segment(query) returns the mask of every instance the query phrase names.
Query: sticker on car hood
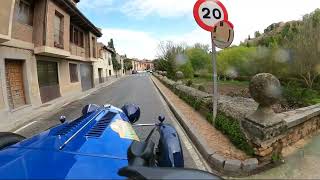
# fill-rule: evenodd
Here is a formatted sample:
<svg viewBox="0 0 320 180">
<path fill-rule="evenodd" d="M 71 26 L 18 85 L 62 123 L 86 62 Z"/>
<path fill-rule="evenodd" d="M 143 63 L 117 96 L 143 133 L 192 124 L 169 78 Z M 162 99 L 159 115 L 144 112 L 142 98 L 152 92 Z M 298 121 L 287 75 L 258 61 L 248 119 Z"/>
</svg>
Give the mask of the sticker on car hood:
<svg viewBox="0 0 320 180">
<path fill-rule="evenodd" d="M 133 128 L 129 122 L 118 119 L 111 123 L 111 125 L 110 126 L 112 130 L 119 134 L 120 138 L 134 140 L 139 141 L 139 138 Z"/>
</svg>

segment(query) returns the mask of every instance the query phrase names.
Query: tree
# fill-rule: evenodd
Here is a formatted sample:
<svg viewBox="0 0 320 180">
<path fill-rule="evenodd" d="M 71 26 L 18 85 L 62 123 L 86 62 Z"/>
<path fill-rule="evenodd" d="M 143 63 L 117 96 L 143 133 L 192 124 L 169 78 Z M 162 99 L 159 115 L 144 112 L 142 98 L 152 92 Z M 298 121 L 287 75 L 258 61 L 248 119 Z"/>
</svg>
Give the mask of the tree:
<svg viewBox="0 0 320 180">
<path fill-rule="evenodd" d="M 172 79 L 176 79 L 175 74 L 177 70 L 179 65 L 177 61 L 177 56 L 185 53 L 186 46 L 182 45 L 183 44 L 177 45 L 170 41 L 166 41 L 168 42 L 161 42 L 158 47 L 158 58 L 164 61 L 166 61 L 166 69 L 168 77 Z"/>
<path fill-rule="evenodd" d="M 186 53 L 191 64 L 193 69 L 196 71 L 200 71 L 206 69 L 211 62 L 211 57 L 206 48 L 200 47 L 202 46 L 197 46 L 195 45 L 194 47 L 190 48 L 187 49 Z"/>
<path fill-rule="evenodd" d="M 166 61 L 162 59 L 157 59 L 152 62 L 154 62 L 155 70 L 160 71 L 166 71 L 168 67 L 167 68 L 168 64 L 167 61 Z"/>
<path fill-rule="evenodd" d="M 124 68 L 127 72 L 128 71 L 133 69 L 132 63 L 132 59 L 130 59 L 126 58 L 125 60 L 124 58 Z"/>
<path fill-rule="evenodd" d="M 190 61 L 187 61 L 187 62 L 179 67 L 179 70 L 183 72 L 185 78 L 193 78 L 194 76 L 194 71 L 192 65 Z"/>
<path fill-rule="evenodd" d="M 320 64 L 319 60 L 320 54 L 320 49 L 319 51 L 320 43 L 319 45 L 320 39 L 320 10 L 318 9 L 312 13 L 304 16 L 302 24 L 298 28 L 298 33 L 293 37 L 292 41 L 287 41 L 287 46 L 291 49 L 293 60 L 290 67 L 291 72 L 298 75 L 301 79 L 302 78 L 305 84 L 308 88 L 312 88 L 316 79 L 319 75 L 319 70 L 318 68 Z"/>
<path fill-rule="evenodd" d="M 258 31 L 257 31 L 253 34 L 255 34 L 255 38 L 257 38 L 261 36 L 261 33 Z"/>
<path fill-rule="evenodd" d="M 109 42 L 108 43 L 108 47 L 114 50 L 115 50 L 113 39 L 111 38 Z"/>
<path fill-rule="evenodd" d="M 116 71 L 122 70 L 120 69 L 122 68 L 120 63 L 118 62 L 116 53 L 112 53 L 111 58 L 112 56 L 113 69 Z"/>
</svg>

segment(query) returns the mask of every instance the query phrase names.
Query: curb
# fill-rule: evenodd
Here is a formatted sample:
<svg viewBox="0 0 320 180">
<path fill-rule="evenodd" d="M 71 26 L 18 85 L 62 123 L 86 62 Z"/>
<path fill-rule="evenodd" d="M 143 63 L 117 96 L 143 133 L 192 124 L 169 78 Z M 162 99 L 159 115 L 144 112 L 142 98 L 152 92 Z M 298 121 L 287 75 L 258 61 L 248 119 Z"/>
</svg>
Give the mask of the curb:
<svg viewBox="0 0 320 180">
<path fill-rule="evenodd" d="M 155 86 L 168 105 L 170 109 L 173 113 L 186 132 L 189 137 L 195 145 L 201 154 L 207 162 L 214 170 L 219 172 L 220 175 L 229 176 L 233 176 L 237 177 L 242 176 L 247 176 L 251 174 L 259 168 L 258 161 L 256 158 L 252 158 L 242 161 L 234 159 L 229 159 L 225 158 L 217 153 L 214 149 L 208 147 L 207 143 L 203 139 L 199 134 L 196 129 L 191 126 L 183 114 L 173 104 L 163 93 L 153 79 L 151 78 Z M 160 83 L 164 83 L 154 74 L 152 75 L 158 79 Z"/>
</svg>

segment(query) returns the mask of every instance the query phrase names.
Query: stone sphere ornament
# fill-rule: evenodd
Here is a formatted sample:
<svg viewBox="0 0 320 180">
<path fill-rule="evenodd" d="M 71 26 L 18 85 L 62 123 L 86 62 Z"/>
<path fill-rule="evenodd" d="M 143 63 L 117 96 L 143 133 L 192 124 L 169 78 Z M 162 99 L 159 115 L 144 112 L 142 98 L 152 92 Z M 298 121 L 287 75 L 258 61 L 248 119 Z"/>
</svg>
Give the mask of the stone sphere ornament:
<svg viewBox="0 0 320 180">
<path fill-rule="evenodd" d="M 176 78 L 179 79 L 183 79 L 184 77 L 184 76 L 183 72 L 179 71 L 177 71 L 176 74 Z"/>
<path fill-rule="evenodd" d="M 257 102 L 262 106 L 270 106 L 278 102 L 278 101 L 281 97 L 281 85 L 279 80 L 273 75 L 269 73 L 262 73 L 256 75 L 251 79 L 249 87 L 250 93 L 253 99 Z"/>
<path fill-rule="evenodd" d="M 252 97 L 259 105 L 256 111 L 248 117 L 246 118 L 262 126 L 266 127 L 271 126 L 278 123 L 282 121 L 282 120 L 279 116 L 275 114 L 271 106 L 276 103 L 277 103 L 281 96 L 281 87 L 280 82 L 274 75 L 267 73 L 263 73 L 255 75 L 251 80 L 249 86 L 249 90 Z"/>
</svg>

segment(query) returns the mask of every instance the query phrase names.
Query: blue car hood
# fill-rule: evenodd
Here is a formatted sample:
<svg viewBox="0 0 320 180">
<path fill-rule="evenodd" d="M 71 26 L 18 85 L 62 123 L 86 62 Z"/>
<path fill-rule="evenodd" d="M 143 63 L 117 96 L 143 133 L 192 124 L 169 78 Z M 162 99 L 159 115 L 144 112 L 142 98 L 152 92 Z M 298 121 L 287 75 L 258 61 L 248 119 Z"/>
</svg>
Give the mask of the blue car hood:
<svg viewBox="0 0 320 180">
<path fill-rule="evenodd" d="M 9 179 L 115 179 L 124 178 L 117 175 L 119 169 L 128 165 L 127 156 L 127 151 L 133 140 L 139 140 L 128 121 L 127 117 L 119 110 L 112 108 L 108 109 L 102 108 L 94 112 L 86 115 L 70 123 L 66 123 L 53 128 L 29 139 L 14 145 L 0 152 L 0 178 Z"/>
</svg>

